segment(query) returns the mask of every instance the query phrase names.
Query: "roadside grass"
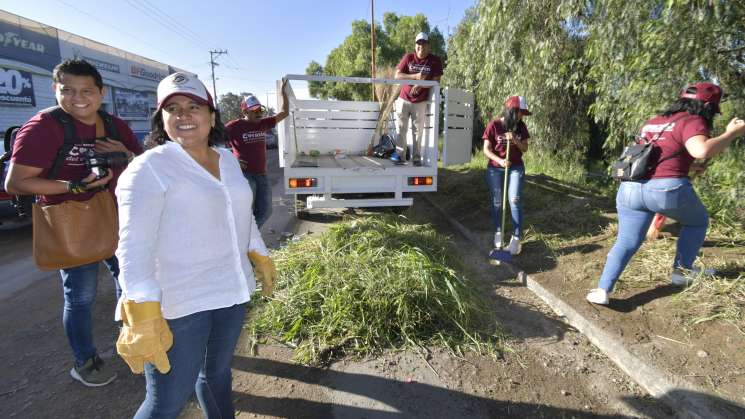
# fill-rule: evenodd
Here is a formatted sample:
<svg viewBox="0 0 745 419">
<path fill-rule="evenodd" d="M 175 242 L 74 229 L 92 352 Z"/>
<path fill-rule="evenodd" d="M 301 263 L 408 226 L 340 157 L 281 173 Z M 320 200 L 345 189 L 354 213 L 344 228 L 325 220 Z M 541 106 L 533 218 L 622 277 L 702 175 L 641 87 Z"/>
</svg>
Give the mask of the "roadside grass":
<svg viewBox="0 0 745 419">
<path fill-rule="evenodd" d="M 527 166 L 527 177 L 522 199 L 523 205 L 524 243 L 535 241 L 541 243 L 550 253 L 558 252 L 564 247 L 595 236 L 608 225 L 609 220 L 598 203 L 608 199 L 602 191 L 589 183 L 574 183 L 569 181 L 553 182 L 549 185 L 544 178 L 531 179 L 531 176 L 543 175 Z M 491 219 L 488 188 L 485 179 L 487 160 L 481 151 L 472 156 L 471 163 L 449 167 L 443 170 L 438 178 L 438 191 L 435 196 L 441 206 L 461 222 L 473 230 L 480 231 L 494 231 L 494 226 Z M 510 231 L 510 219 L 508 215 L 506 229 Z"/>
<path fill-rule="evenodd" d="M 280 277 L 276 287 L 275 296 L 263 305 L 250 325 L 255 341 L 272 338 L 295 348 L 295 360 L 305 364 L 323 364 L 342 355 L 358 357 L 376 354 L 385 349 L 414 349 L 422 353 L 431 345 L 441 345 L 458 357 L 469 351 L 497 356 L 502 352 L 503 331 L 489 316 L 484 290 L 463 274 L 464 269 L 448 239 L 436 233 L 432 226 L 412 224 L 404 216 L 384 215 L 344 220 L 318 236 L 293 241 L 273 254 Z"/>
<path fill-rule="evenodd" d="M 575 165 L 562 170 L 559 164 L 547 171 L 546 158 L 533 163 L 526 158 L 528 175 L 539 174 L 544 170 L 552 174 L 550 178 L 536 178 L 535 182 L 526 182 L 523 195 L 526 257 L 521 257 L 521 267 L 530 271 L 545 271 L 562 262 L 562 257 L 603 249 L 601 260 L 584 260 L 585 265 L 568 279 L 594 286 L 605 258 L 616 238 L 617 224 L 613 208 L 616 183 L 609 184 L 582 176 Z M 714 207 L 703 258 L 699 260 L 703 267 L 715 269 L 715 276 L 700 275 L 694 284 L 671 299 L 671 305 L 679 310 L 684 321 L 690 325 L 717 320 L 729 322 L 745 334 L 745 231 L 741 217 L 742 203 L 735 203 L 732 198 L 741 194 L 743 186 L 737 186 L 740 176 L 736 173 L 725 179 L 731 187 L 726 195 L 712 187 L 718 175 L 715 165 L 712 178 L 704 177 L 696 181 L 696 187 L 706 205 Z M 450 214 L 473 230 L 493 230 L 489 208 L 489 194 L 484 178 L 487 158 L 480 152 L 475 155 L 470 163 L 444 169 L 439 177 L 437 199 Z M 654 287 L 669 280 L 677 238 L 668 236 L 654 241 L 646 241 L 626 268 L 617 286 L 618 290 Z M 726 164 L 733 157 L 725 156 L 717 164 Z M 576 191 L 587 191 L 587 196 L 578 196 Z M 578 263 L 576 257 L 566 263 Z M 566 187 L 553 187 L 562 184 Z"/>
</svg>

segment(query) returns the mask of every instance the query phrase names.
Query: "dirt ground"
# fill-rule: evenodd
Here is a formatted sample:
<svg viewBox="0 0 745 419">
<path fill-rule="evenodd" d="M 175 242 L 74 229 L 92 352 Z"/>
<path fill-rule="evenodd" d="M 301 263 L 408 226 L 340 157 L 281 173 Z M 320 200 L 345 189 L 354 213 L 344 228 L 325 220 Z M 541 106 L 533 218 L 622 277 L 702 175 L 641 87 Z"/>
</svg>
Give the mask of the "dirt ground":
<svg viewBox="0 0 745 419">
<path fill-rule="evenodd" d="M 463 256 L 480 280 L 493 286 L 494 321 L 500 321 L 512 336 L 507 343 L 509 349 L 500 360 L 471 355 L 458 360 L 439 348 L 433 348 L 426 354 L 407 352 L 388 352 L 371 359 L 338 361 L 327 368 L 308 367 L 292 363 L 292 349 L 279 345 L 260 345 L 255 354 L 245 333 L 234 357 L 234 399 L 238 417 L 341 418 L 446 418 L 467 417 L 482 418 L 505 417 L 525 418 L 638 417 L 664 418 L 674 416 L 668 408 L 647 396 L 581 335 L 556 318 L 540 301 L 503 271 L 485 264 L 479 253 L 464 251 Z M 130 418 L 144 397 L 144 378 L 131 374 L 124 363 L 115 356 L 109 360 L 120 376 L 109 386 L 92 389 L 84 387 L 69 377 L 71 358 L 61 325 L 62 300 L 58 276 L 51 272 L 48 277 L 0 301 L 0 330 L 4 331 L 0 344 L 0 418 Z M 102 352 L 110 352 L 117 329 L 113 321 L 114 294 L 112 281 L 102 268 L 97 302 L 94 309 L 96 343 Z M 433 217 L 433 211 L 420 200 L 406 215 L 419 222 L 431 222 L 454 240 L 460 249 L 473 247 L 449 229 L 444 221 Z M 328 217 L 321 223 L 305 222 L 293 228 L 298 233 L 323 230 L 335 217 Z M 182 414 L 183 419 L 203 416 L 193 400 Z M 0 246 L 8 246 L 4 231 Z M 13 233 L 22 236 L 31 232 L 27 230 Z M 29 250 L 31 240 L 23 239 Z"/>
<path fill-rule="evenodd" d="M 510 336 L 504 356 L 497 360 L 472 354 L 461 360 L 438 348 L 432 348 L 425 354 L 389 351 L 371 359 L 343 359 L 325 368 L 303 366 L 292 362 L 292 349 L 279 344 L 259 345 L 253 353 L 247 333 L 242 336 L 234 360 L 234 399 L 238 418 L 398 418 L 513 417 L 517 418 L 626 417 L 664 418 L 677 416 L 669 407 L 650 397 L 582 336 L 558 318 L 506 269 L 489 266 L 475 244 L 463 238 L 422 199 L 417 199 L 414 207 L 403 214 L 416 223 L 430 223 L 452 240 L 474 276 L 491 290 L 493 320 L 502 324 Z M 668 286 L 666 272 L 650 280 L 647 286 L 622 286 L 607 309 L 586 304 L 584 293 L 593 287 L 614 236 L 600 233 L 596 224 L 613 224 L 614 213 L 605 207 L 595 220 L 587 220 L 589 234 L 582 234 L 557 252 L 551 252 L 539 242 L 527 242 L 517 264 L 583 314 L 616 335 L 635 353 L 655 361 L 658 367 L 709 390 L 711 394 L 727 400 L 745 402 L 745 336 L 727 322 L 709 321 L 693 325 L 684 320 L 676 296 L 679 290 Z M 144 377 L 133 375 L 116 355 L 109 359 L 120 376 L 112 385 L 95 389 L 85 388 L 70 378 L 71 358 L 61 324 L 62 299 L 58 274 L 34 271 L 30 258 L 30 227 L 0 232 L 0 280 L 9 286 L 0 296 L 0 372 L 0 418 L 130 418 L 144 398 Z M 102 267 L 94 316 L 94 333 L 99 351 L 111 357 L 117 327 L 113 321 L 114 294 L 112 282 Z M 291 225 L 286 231 L 271 231 L 272 239 L 291 235 L 318 234 L 340 217 L 333 213 Z M 491 240 L 491 232 L 478 217 L 452 213 L 478 235 L 484 246 Z M 708 242 L 703 255 L 731 259 L 744 258 L 742 247 L 723 248 Z M 546 180 L 540 193 L 583 194 Z M 182 413 L 183 418 L 203 417 L 193 400 Z M 276 212 L 289 217 L 293 207 L 285 201 Z M 27 277 L 37 279 L 30 287 L 19 287 Z M 577 206 L 589 205 L 587 200 L 577 199 Z"/>
<path fill-rule="evenodd" d="M 615 235 L 596 235 L 577 240 L 557 253 L 555 267 L 548 272 L 538 268 L 539 263 L 525 263 L 533 277 L 589 319 L 597 322 L 606 330 L 620 337 L 631 351 L 655 362 L 657 366 L 702 388 L 721 398 L 745 405 L 745 333 L 732 323 L 715 319 L 698 323 L 692 322 L 685 305 L 678 302 L 682 289 L 671 285 L 669 278 L 670 270 L 664 269 L 651 275 L 646 281 L 629 283 L 622 276 L 607 308 L 584 302 L 586 291 L 595 287 L 604 265 L 606 256 L 615 239 Z M 704 244 L 700 259 L 705 263 L 719 260 L 728 262 L 730 272 L 719 272 L 734 279 L 745 271 L 745 248 L 720 242 L 710 236 Z M 662 240 L 667 240 L 671 247 L 677 238 L 677 225 L 671 222 L 663 229 Z M 527 246 L 525 255 L 520 257 L 528 259 L 541 253 L 539 248 Z M 672 264 L 673 252 L 666 252 L 659 256 L 668 264 Z M 602 216 L 615 221 L 615 213 L 607 209 Z M 541 185 L 553 185 L 556 181 L 538 180 Z M 638 265 L 645 262 L 637 256 L 631 263 Z M 648 240 L 642 248 L 655 245 Z"/>
<path fill-rule="evenodd" d="M 546 194 L 545 202 L 556 202 L 556 208 L 531 208 L 528 201 L 524 217 L 530 228 L 546 235 L 571 231 L 575 237 L 557 249 L 550 249 L 541 241 L 528 239 L 515 263 L 538 282 L 584 316 L 619 338 L 632 353 L 649 360 L 657 367 L 704 389 L 712 398 L 745 405 L 745 334 L 732 323 L 711 318 L 695 324 L 680 299 L 682 289 L 669 284 L 670 269 L 655 270 L 643 281 L 625 281 L 623 275 L 607 307 L 588 304 L 584 298 L 588 290 L 596 287 L 609 250 L 615 239 L 614 225 L 616 218 L 612 200 L 602 199 L 587 192 L 544 176 L 537 176 L 527 181 L 526 195 Z M 728 277 L 737 279 L 745 268 L 745 247 L 708 238 L 703 247 L 701 261 L 726 261 L 729 265 Z M 488 247 L 493 233 L 490 226 L 478 222 L 477 217 L 464 217 L 453 214 L 454 218 L 465 219 L 464 224 L 475 233 L 482 247 Z M 663 230 L 662 238 L 671 248 L 677 237 L 676 225 L 669 223 Z M 598 213 L 584 220 L 575 214 L 589 206 L 596 208 Z M 659 254 L 663 265 L 671 264 L 674 250 Z M 531 225 L 540 212 L 553 215 L 553 219 L 536 221 L 541 225 Z M 569 205 L 559 204 L 559 197 L 574 199 Z M 644 264 L 638 253 L 631 263 Z M 641 249 L 654 245 L 647 241 Z M 745 409 L 739 417 L 745 417 Z M 575 224 L 568 228 L 565 223 Z"/>
</svg>

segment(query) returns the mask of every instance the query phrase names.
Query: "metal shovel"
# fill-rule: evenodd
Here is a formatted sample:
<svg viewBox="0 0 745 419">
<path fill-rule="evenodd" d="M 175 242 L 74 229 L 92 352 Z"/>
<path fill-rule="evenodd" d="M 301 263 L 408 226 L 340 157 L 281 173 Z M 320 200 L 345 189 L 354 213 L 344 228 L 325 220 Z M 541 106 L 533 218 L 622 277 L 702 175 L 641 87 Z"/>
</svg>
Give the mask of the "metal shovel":
<svg viewBox="0 0 745 419">
<path fill-rule="evenodd" d="M 504 262 L 510 262 L 512 259 L 512 255 L 509 250 L 505 250 L 504 238 L 506 235 L 505 226 L 506 228 L 506 209 L 508 190 L 509 166 L 505 167 L 503 192 L 502 209 L 501 231 L 502 233 L 500 239 L 500 249 L 496 248 L 491 251 L 489 255 L 489 264 L 497 266 Z M 505 161 L 509 162 L 510 151 L 511 145 L 508 139 L 507 141 Z"/>
</svg>

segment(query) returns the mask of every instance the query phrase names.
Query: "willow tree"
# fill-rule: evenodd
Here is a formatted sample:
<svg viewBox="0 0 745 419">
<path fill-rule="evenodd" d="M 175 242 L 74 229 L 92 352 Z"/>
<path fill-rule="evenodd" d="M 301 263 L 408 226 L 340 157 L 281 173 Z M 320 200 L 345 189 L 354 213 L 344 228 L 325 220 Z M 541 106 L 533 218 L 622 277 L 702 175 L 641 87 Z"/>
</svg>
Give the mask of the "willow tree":
<svg viewBox="0 0 745 419">
<path fill-rule="evenodd" d="M 482 123 L 499 115 L 505 98 L 515 94 L 525 96 L 533 112 L 527 124 L 535 140 L 533 153 L 548 155 L 575 162 L 581 160 L 588 142 L 589 121 L 588 110 L 592 96 L 587 93 L 585 77 L 588 69 L 583 58 L 584 34 L 577 29 L 574 19 L 578 12 L 574 2 L 551 0 L 528 2 L 516 0 L 482 0 L 469 11 L 450 40 L 448 66 L 445 71 L 444 84 L 474 90 Z"/>
<path fill-rule="evenodd" d="M 673 100 L 687 82 L 711 79 L 721 82 L 731 101 L 742 103 L 745 93 L 745 1 L 642 0 L 628 2 L 621 0 L 588 1 L 587 12 L 587 27 L 589 34 L 586 57 L 591 66 L 590 76 L 597 96 L 592 108 L 593 115 L 608 124 L 609 145 L 617 147 L 623 142 L 626 133 L 635 132 L 643 121 Z"/>
</svg>

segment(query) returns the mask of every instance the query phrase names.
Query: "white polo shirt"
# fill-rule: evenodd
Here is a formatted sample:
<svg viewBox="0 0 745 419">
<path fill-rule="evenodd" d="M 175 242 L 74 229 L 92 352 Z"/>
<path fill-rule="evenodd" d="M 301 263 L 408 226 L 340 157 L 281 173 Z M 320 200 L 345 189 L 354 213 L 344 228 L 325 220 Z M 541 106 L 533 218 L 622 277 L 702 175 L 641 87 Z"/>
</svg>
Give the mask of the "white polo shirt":
<svg viewBox="0 0 745 419">
<path fill-rule="evenodd" d="M 125 298 L 137 302 L 160 301 L 164 318 L 172 319 L 203 311 L 227 307 L 247 302 L 256 287 L 253 270 L 247 256 L 249 249 L 264 255 L 268 253 L 252 214 L 252 191 L 240 168 L 238 161 L 228 149 L 214 148 L 219 154 L 220 181 L 203 168 L 177 143 L 169 142 L 148 151 L 134 159 L 119 178 L 116 193 L 119 209 L 119 244 L 116 252 L 120 268 L 119 279 L 123 292 L 116 311 L 116 320 L 120 315 L 119 305 Z"/>
</svg>

